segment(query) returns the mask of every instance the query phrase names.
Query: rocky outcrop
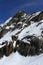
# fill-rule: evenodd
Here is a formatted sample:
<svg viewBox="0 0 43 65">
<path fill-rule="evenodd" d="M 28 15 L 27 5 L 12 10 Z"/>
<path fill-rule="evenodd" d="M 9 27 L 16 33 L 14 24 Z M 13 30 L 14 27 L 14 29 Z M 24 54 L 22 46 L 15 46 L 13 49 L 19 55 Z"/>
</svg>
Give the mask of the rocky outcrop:
<svg viewBox="0 0 43 65">
<path fill-rule="evenodd" d="M 0 45 L 0 58 L 4 56 L 2 55 L 8 56 L 12 53 L 14 49 L 13 44 L 13 42 L 9 42 L 9 45 L 7 41 L 6 41 L 4 42 Z"/>
<path fill-rule="evenodd" d="M 41 12 L 40 13 L 40 14 L 32 18 L 31 21 L 33 21 L 37 22 L 43 19 L 43 11 Z"/>
<path fill-rule="evenodd" d="M 27 43 L 23 41 L 19 40 L 17 40 L 16 45 L 14 51 L 16 49 L 20 54 L 25 56 L 30 55 L 40 55 L 38 54 L 43 53 L 43 40 L 41 40 L 38 38 L 34 36 L 30 36 L 23 38 L 26 39 L 24 38 L 30 39 L 30 43 Z"/>
<path fill-rule="evenodd" d="M 3 29 L 0 33 L 0 38 L 4 37 L 2 36 L 4 35 L 10 30 L 6 29 Z"/>
</svg>

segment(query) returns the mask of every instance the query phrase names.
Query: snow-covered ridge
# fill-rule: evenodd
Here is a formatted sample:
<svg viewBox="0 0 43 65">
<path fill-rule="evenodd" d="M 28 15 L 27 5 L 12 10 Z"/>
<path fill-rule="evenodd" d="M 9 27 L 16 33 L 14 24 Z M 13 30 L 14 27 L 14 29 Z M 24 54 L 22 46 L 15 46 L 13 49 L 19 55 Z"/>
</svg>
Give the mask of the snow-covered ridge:
<svg viewBox="0 0 43 65">
<path fill-rule="evenodd" d="M 30 15 L 30 13 L 28 17 L 26 13 L 25 12 L 23 16 L 20 17 L 22 17 L 26 18 L 24 17 L 29 18 L 30 18 L 30 20 L 34 17 L 40 14 L 42 12 L 40 11 L 35 13 L 34 13 Z M 8 23 L 13 17 L 8 18 L 5 22 L 6 23 L 1 24 L 0 26 L 2 26 L 2 27 Z"/>
<path fill-rule="evenodd" d="M 30 14 L 29 16 L 28 14 L 24 13 L 24 11 L 23 11 L 23 14 L 22 11 L 21 12 L 19 12 L 19 15 L 21 15 L 21 17 L 20 17 L 20 21 L 19 21 L 19 16 L 17 14 L 18 18 L 16 16 L 17 20 L 16 21 L 14 17 L 11 17 L 8 20 L 6 20 L 6 22 L 3 24 L 0 25 L 0 26 L 2 26 L 2 28 L 1 31 L 3 30 L 3 27 L 5 29 L 5 32 L 6 30 L 10 30 L 6 34 L 3 34 L 3 37 L 0 39 L 0 45 L 3 41 L 8 41 L 11 40 L 11 37 L 12 35 L 15 35 L 15 30 L 18 30 L 17 33 L 19 33 L 19 34 L 17 34 L 19 40 L 21 40 L 23 38 L 29 35 L 34 35 L 38 37 L 41 37 L 41 32 L 42 32 L 41 27 L 43 29 L 43 20 L 40 20 L 39 22 L 35 22 L 35 21 L 30 21 L 30 19 L 34 18 L 36 16 L 39 15 L 41 13 L 41 11 L 34 13 L 32 15 Z M 22 32 L 19 32 L 19 30 Z M 4 31 L 2 33 L 5 33 Z M 37 25 L 39 25 L 38 27 Z M 22 15 L 21 15 L 22 14 Z M 32 18 L 31 17 L 32 17 Z M 8 24 L 9 23 L 9 24 Z M 40 23 L 41 23 L 41 24 Z M 8 25 L 7 25 L 8 24 Z M 9 25 L 10 24 L 10 25 Z M 40 24 L 40 25 L 39 25 Z M 6 26 L 5 25 L 6 25 Z M 13 31 L 12 30 L 13 30 Z M 1 33 L 1 32 L 0 32 Z"/>
<path fill-rule="evenodd" d="M 30 15 L 25 13 L 22 13 L 23 15 L 21 15 L 21 13 L 19 13 L 20 17 L 18 16 L 18 14 L 17 14 L 17 17 L 11 17 L 8 20 L 7 19 L 5 23 L 0 25 L 1 27 L 0 27 L 1 30 L 0 30 L 0 49 L 5 46 L 5 44 L 2 45 L 3 42 L 7 41 L 9 46 L 9 42 L 12 42 L 14 47 L 16 46 L 16 44 L 19 39 L 19 41 L 24 42 L 23 44 L 26 43 L 27 45 L 30 45 L 30 41 L 32 40 L 29 38 L 27 39 L 28 36 L 34 36 L 37 37 L 39 40 L 43 40 L 43 15 L 42 18 L 39 21 L 36 21 L 36 22 L 34 20 L 32 21 L 31 19 L 39 15 L 39 14 L 41 14 L 40 10 L 40 11 L 32 14 L 30 14 Z M 39 56 L 27 56 L 27 57 L 22 56 L 17 52 L 16 53 L 12 53 L 9 57 L 5 57 L 5 56 L 0 60 L 0 65 L 3 65 L 4 64 L 4 65 L 28 65 L 29 64 L 29 65 L 43 65 L 43 61 L 42 60 L 43 60 L 43 54 L 39 55 Z M 24 49 L 22 49 L 22 52 L 24 52 L 24 49 L 26 49 L 27 48 L 26 45 L 23 47 Z M 15 36 L 14 39 L 12 39 L 12 36 Z M 41 48 L 39 50 L 43 50 Z M 18 38 L 15 40 L 16 37 Z M 17 47 L 19 47 L 20 48 L 19 45 Z M 24 48 L 25 46 L 26 48 Z M 29 49 L 30 47 L 28 48 Z M 38 41 L 36 40 L 36 41 Z M 17 18 L 17 19 L 16 19 Z M 21 43 L 20 43 L 21 44 Z M 22 45 L 23 46 L 23 45 Z M 18 49 L 17 49 L 18 50 Z M 1 54 L 1 53 L 0 53 Z M 39 62 L 40 61 L 40 62 Z M 12 62 L 12 63 L 11 63 Z"/>
<path fill-rule="evenodd" d="M 30 18 L 29 20 L 30 20 L 41 13 L 41 11 L 38 12 L 34 13 L 33 13 Z"/>
<path fill-rule="evenodd" d="M 34 35 L 34 36 L 41 37 L 41 32 L 42 32 L 41 28 L 43 29 L 43 20 L 39 21 L 40 22 L 30 21 L 30 19 L 34 18 L 36 16 L 39 15 L 41 13 L 41 11 L 34 13 L 32 15 L 30 14 L 29 16 L 28 14 L 25 13 L 22 13 L 22 11 L 19 14 L 21 14 L 22 13 L 21 18 L 20 18 L 20 21 L 18 21 L 19 17 L 18 18 L 16 16 L 17 20 L 16 21 L 14 17 L 10 17 L 8 20 L 6 20 L 6 22 L 3 24 L 0 25 L 2 28 L 1 31 L 3 30 L 4 27 L 5 31 L 7 30 L 9 30 L 6 34 L 3 34 L 3 37 L 0 39 L 0 44 L 2 44 L 2 42 L 4 42 L 4 41 L 8 41 L 8 42 L 12 40 L 11 37 L 12 37 L 12 35 L 15 35 L 15 33 L 17 33 L 18 39 L 21 40 L 23 38 L 29 35 L 31 36 L 31 35 Z M 2 33 L 6 33 L 4 31 Z M 38 27 L 37 25 L 39 25 Z M 1 36 L 2 34 L 0 35 Z M 18 22 L 16 23 L 16 22 Z M 7 24 L 9 24 L 7 25 Z M 13 23 L 12 22 L 13 22 Z M 40 23 L 41 23 L 41 24 Z M 9 25 L 10 24 L 10 25 Z M 40 25 L 39 24 L 40 24 Z M 6 25 L 6 26 L 5 25 Z M 14 30 L 13 29 L 14 29 Z M 13 30 L 13 31 L 12 31 Z M 15 32 L 16 31 L 16 32 Z M 1 33 L 1 32 L 0 32 Z M 19 34 L 18 33 L 19 33 Z"/>
<path fill-rule="evenodd" d="M 1 27 L 2 25 L 2 27 L 8 23 L 8 22 L 13 18 L 11 17 L 5 21 L 6 22 L 0 25 Z"/>
</svg>

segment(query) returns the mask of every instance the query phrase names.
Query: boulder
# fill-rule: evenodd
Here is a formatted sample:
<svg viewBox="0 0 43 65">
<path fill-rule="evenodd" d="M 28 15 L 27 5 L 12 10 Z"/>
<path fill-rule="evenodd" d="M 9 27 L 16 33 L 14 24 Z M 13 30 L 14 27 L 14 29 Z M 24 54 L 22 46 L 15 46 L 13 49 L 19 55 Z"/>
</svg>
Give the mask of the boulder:
<svg viewBox="0 0 43 65">
<path fill-rule="evenodd" d="M 40 55 L 38 54 L 43 53 L 43 40 L 38 38 L 39 37 L 31 36 L 27 36 L 25 37 L 27 40 L 30 39 L 30 44 L 24 41 L 23 42 L 23 38 L 22 40 L 17 40 L 16 45 L 14 51 L 18 51 L 20 54 L 25 56 L 30 55 Z"/>
<path fill-rule="evenodd" d="M 29 44 L 27 44 L 24 42 L 20 40 L 19 39 L 16 43 L 16 48 L 15 46 L 16 51 L 17 51 L 22 55 L 27 56 L 31 47 Z"/>
<path fill-rule="evenodd" d="M 7 55 L 8 56 L 12 53 L 14 49 L 13 44 L 14 43 L 10 41 L 8 46 L 8 50 Z"/>
</svg>

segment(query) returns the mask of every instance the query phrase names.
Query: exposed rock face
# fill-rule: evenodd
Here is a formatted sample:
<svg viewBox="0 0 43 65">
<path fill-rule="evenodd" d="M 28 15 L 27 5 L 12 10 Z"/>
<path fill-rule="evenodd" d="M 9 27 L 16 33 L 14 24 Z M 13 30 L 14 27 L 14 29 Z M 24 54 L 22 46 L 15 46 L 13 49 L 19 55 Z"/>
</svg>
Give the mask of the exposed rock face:
<svg viewBox="0 0 43 65">
<path fill-rule="evenodd" d="M 10 18 L 4 23 L 0 25 L 0 58 L 4 56 L 3 55 L 9 56 L 13 51 L 16 52 L 17 51 L 22 55 L 26 56 L 29 55 L 27 56 L 32 55 L 37 55 L 41 53 L 43 53 L 43 11 L 41 12 L 37 12 L 32 14 L 28 14 L 24 11 L 19 11 L 16 15 Z"/>
<path fill-rule="evenodd" d="M 39 12 L 41 13 L 30 20 L 37 22 L 43 19 L 43 11 L 41 12 Z"/>
<path fill-rule="evenodd" d="M 27 36 L 29 37 L 25 37 L 29 39 L 30 37 L 30 43 L 27 43 L 23 41 L 19 40 L 17 40 L 15 48 L 20 54 L 25 56 L 30 55 L 37 55 L 41 53 L 43 53 L 43 40 L 39 40 L 39 38 L 32 36 Z"/>
<path fill-rule="evenodd" d="M 10 30 L 6 29 L 3 29 L 0 33 L 0 38 L 4 35 Z"/>
<path fill-rule="evenodd" d="M 0 50 L 0 58 L 4 56 L 2 55 L 8 56 L 12 53 L 14 49 L 13 44 L 13 42 L 9 42 L 9 45 L 7 41 L 6 41 L 2 43 Z"/>
<path fill-rule="evenodd" d="M 22 41 L 18 40 L 16 43 L 16 47 L 15 47 L 18 52 L 22 55 L 27 56 L 27 55 L 29 52 L 31 47 L 30 44 L 28 44 Z"/>
</svg>

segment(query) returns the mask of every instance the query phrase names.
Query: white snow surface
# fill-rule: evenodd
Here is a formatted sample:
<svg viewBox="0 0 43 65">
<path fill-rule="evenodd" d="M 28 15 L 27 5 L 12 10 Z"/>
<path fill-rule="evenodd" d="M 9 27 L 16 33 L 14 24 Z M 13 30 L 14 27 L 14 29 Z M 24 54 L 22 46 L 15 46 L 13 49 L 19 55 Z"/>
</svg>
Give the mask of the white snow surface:
<svg viewBox="0 0 43 65">
<path fill-rule="evenodd" d="M 2 42 L 8 41 L 8 42 L 12 41 L 12 40 L 11 36 L 16 34 L 16 33 L 20 31 L 20 29 L 17 29 L 11 32 L 10 30 L 7 34 L 6 32 L 6 36 L 5 34 L 0 40 L 0 44 L 2 44 Z"/>
<path fill-rule="evenodd" d="M 28 35 L 34 35 L 38 37 L 41 37 L 41 31 L 43 30 L 41 30 L 43 27 L 43 20 L 42 20 L 38 22 L 35 22 L 31 23 L 31 25 L 22 30 L 22 32 L 18 35 L 18 39 L 20 39 L 20 40 Z M 38 27 L 37 25 L 41 22 L 41 23 Z"/>
<path fill-rule="evenodd" d="M 12 53 L 9 57 L 5 57 L 5 56 L 1 59 L 0 60 L 0 65 L 43 65 L 43 54 L 36 56 L 26 56 L 28 57 L 21 56 L 17 51 L 16 53 Z"/>
</svg>

